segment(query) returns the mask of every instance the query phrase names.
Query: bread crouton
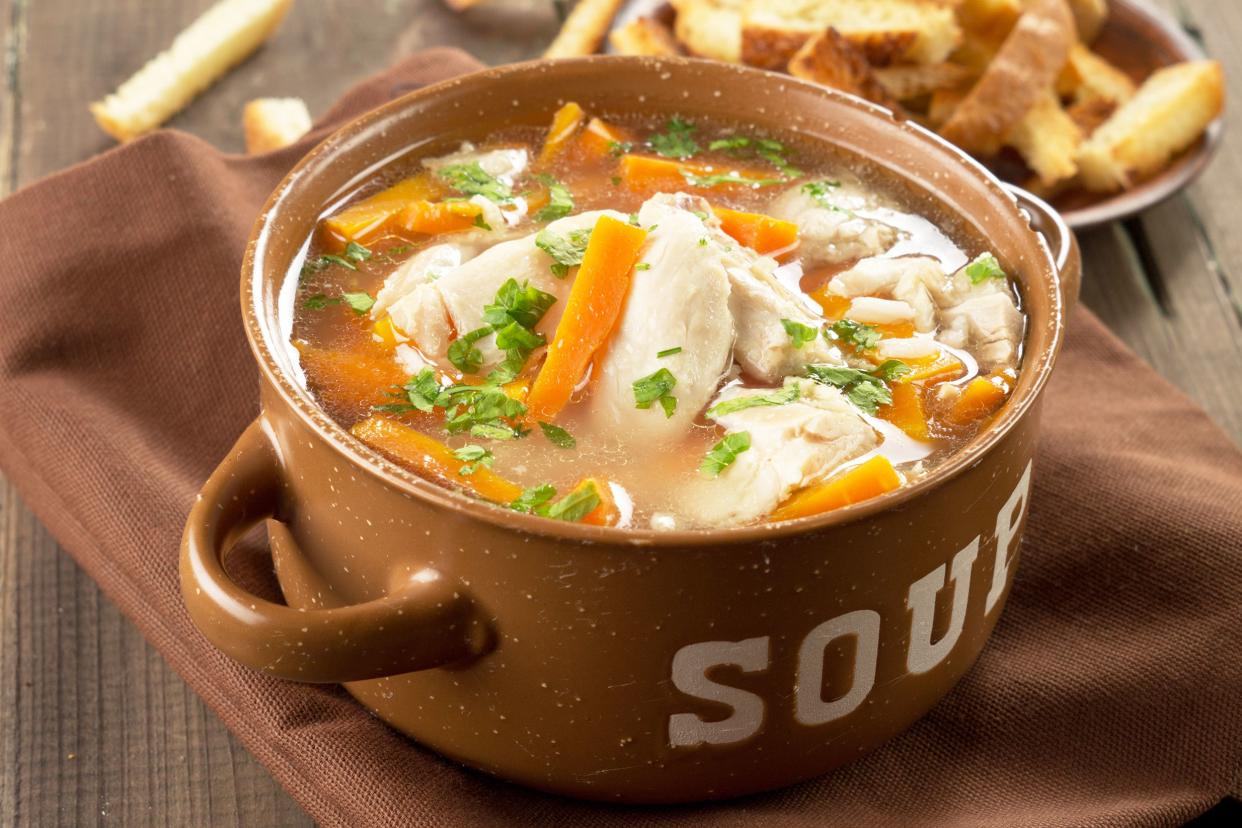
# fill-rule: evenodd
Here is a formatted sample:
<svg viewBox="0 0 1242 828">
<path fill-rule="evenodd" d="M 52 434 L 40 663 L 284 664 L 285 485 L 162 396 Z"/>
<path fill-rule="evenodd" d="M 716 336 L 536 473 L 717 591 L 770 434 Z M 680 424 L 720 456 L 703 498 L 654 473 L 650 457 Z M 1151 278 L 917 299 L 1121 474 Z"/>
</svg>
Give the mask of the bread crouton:
<svg viewBox="0 0 1242 828">
<path fill-rule="evenodd" d="M 1120 104 L 1134 95 L 1135 84 L 1127 74 L 1082 44 L 1075 44 L 1071 49 L 1067 62 L 1058 80 L 1057 89 L 1062 96 L 1080 101 L 1095 97 Z"/>
<path fill-rule="evenodd" d="M 1063 108 L 1056 94 L 1048 88 L 1006 138 L 1006 144 L 1017 150 L 1044 188 L 1052 188 L 1061 182 L 1074 177 L 1078 171 L 1076 156 L 1083 137 L 1081 130 Z"/>
<path fill-rule="evenodd" d="M 682 51 L 670 29 L 658 20 L 647 17 L 639 17 L 612 31 L 609 37 L 610 44 L 617 53 L 625 55 L 664 56 L 679 55 Z"/>
<path fill-rule="evenodd" d="M 311 117 L 304 101 L 299 98 L 261 98 L 250 101 L 244 108 L 242 121 L 247 154 L 257 154 L 277 150 L 295 142 L 312 128 Z"/>
<path fill-rule="evenodd" d="M 788 67 L 790 73 L 797 77 L 816 82 L 850 93 L 898 111 L 902 108 L 876 79 L 864 54 L 835 30 L 830 28 L 806 42 L 790 61 Z"/>
<path fill-rule="evenodd" d="M 1072 12 L 1075 18 L 1077 31 L 1082 42 L 1088 44 L 1092 43 L 1098 36 L 1108 16 L 1108 0 L 1069 0 Z"/>
</svg>

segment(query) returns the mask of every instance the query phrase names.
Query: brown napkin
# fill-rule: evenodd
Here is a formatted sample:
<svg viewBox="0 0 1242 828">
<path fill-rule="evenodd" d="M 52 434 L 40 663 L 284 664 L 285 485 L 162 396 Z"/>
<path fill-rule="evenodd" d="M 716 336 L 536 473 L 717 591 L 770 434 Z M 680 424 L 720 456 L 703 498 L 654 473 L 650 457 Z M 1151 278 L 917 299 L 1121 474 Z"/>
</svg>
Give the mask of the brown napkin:
<svg viewBox="0 0 1242 828">
<path fill-rule="evenodd" d="M 286 150 L 259 158 L 227 156 L 185 133 L 160 132 L 34 185 L 0 203 L 5 252 L 0 280 L 0 463 L 53 534 L 317 821 L 329 825 L 1004 825 L 1176 825 L 1239 789 L 1242 742 L 1242 457 L 1198 409 L 1115 340 L 1090 313 L 1079 311 L 1049 395 L 1026 544 L 1008 608 L 982 658 L 955 691 L 904 736 L 838 773 L 783 791 L 726 804 L 668 809 L 601 807 L 537 794 L 460 768 L 415 745 L 364 712 L 339 689 L 281 682 L 236 665 L 213 649 L 190 624 L 179 597 L 176 565 L 181 526 L 197 489 L 256 411 L 257 375 L 243 337 L 236 291 L 242 250 L 258 207 L 284 171 L 333 125 L 412 88 L 479 67 L 460 51 L 436 50 L 415 57 L 351 91 L 310 138 Z"/>
</svg>

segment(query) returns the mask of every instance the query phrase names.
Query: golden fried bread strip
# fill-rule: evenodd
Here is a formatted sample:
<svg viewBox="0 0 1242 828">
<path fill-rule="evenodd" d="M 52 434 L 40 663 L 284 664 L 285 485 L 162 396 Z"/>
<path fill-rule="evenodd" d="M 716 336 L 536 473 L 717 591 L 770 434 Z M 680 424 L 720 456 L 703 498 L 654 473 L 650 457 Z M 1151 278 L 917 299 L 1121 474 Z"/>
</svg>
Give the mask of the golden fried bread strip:
<svg viewBox="0 0 1242 828">
<path fill-rule="evenodd" d="M 311 117 L 304 101 L 299 98 L 261 98 L 250 101 L 244 108 L 242 121 L 247 154 L 257 154 L 277 150 L 295 142 L 311 128 Z"/>
<path fill-rule="evenodd" d="M 957 64 L 945 62 L 937 64 L 921 65 L 901 65 L 876 68 L 872 71 L 876 79 L 892 98 L 901 101 L 909 100 L 943 89 L 957 88 L 969 82 L 973 76 L 970 70 Z"/>
<path fill-rule="evenodd" d="M 598 51 L 616 15 L 623 4 L 625 0 L 580 0 L 567 17 L 560 31 L 544 53 L 544 58 L 560 58 L 590 55 Z"/>
<path fill-rule="evenodd" d="M 1078 159 L 1084 185 L 1091 191 L 1109 192 L 1128 187 L 1165 166 L 1171 159 L 1194 143 L 1224 108 L 1224 73 L 1217 61 L 1195 61 L 1170 66 L 1155 73 L 1080 148 Z"/>
<path fill-rule="evenodd" d="M 112 94 L 89 107 L 101 129 L 121 141 L 127 141 L 157 127 L 177 112 L 231 68 L 246 58 L 272 34 L 292 4 L 292 0 L 221 0 L 177 36 L 169 48 L 152 59 Z"/>
<path fill-rule="evenodd" d="M 1076 156 L 1084 136 L 1078 126 L 1062 107 L 1059 98 L 1050 87 L 1037 100 L 1035 104 L 1019 122 L 1006 139 L 1007 144 L 1017 150 L 1034 173 L 1043 188 L 1051 189 L 1063 181 L 1073 178 L 1078 172 Z"/>
<path fill-rule="evenodd" d="M 829 28 L 805 43 L 789 62 L 788 69 L 792 75 L 850 93 L 900 112 L 902 108 L 876 79 L 864 54 L 834 29 Z"/>
<path fill-rule="evenodd" d="M 682 51 L 670 29 L 658 20 L 647 17 L 639 17 L 619 28 L 612 31 L 609 37 L 610 44 L 617 53 L 625 55 L 664 56 L 680 55 Z"/>
<path fill-rule="evenodd" d="M 942 136 L 971 153 L 983 156 L 993 156 L 1000 150 L 1004 139 L 1047 89 L 1051 88 L 1065 64 L 1071 46 L 1075 41 L 1074 21 L 1065 0 L 1031 0 L 1026 12 L 1021 16 L 995 58 L 940 131 Z"/>
<path fill-rule="evenodd" d="M 1128 75 L 1102 57 L 1081 44 L 1074 44 L 1065 67 L 1062 71 L 1057 85 L 1058 91 L 1062 96 L 1082 101 L 1092 98 L 1099 98 L 1119 104 L 1133 96 L 1136 86 Z"/>
<path fill-rule="evenodd" d="M 1108 0 L 1069 0 L 1072 12 L 1075 18 L 1077 30 L 1081 41 L 1088 44 L 1095 40 L 1103 26 L 1108 16 Z"/>
</svg>

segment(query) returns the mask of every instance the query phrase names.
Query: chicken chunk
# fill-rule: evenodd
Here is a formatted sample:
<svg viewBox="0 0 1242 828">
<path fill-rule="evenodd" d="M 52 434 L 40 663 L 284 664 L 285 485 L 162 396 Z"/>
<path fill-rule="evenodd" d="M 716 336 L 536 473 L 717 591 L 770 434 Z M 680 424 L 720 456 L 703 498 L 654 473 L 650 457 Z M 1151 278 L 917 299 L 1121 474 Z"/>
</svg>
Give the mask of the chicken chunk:
<svg viewBox="0 0 1242 828">
<path fill-rule="evenodd" d="M 856 212 L 877 207 L 874 197 L 855 184 L 822 181 L 792 187 L 774 201 L 767 211 L 774 217 L 798 224 L 800 244 L 798 252 L 805 266 L 810 267 L 845 263 L 859 258 L 881 255 L 895 244 L 899 234 L 896 228 L 879 221 L 862 217 Z"/>
<path fill-rule="evenodd" d="M 938 338 L 948 345 L 969 350 L 975 357 L 982 371 L 1012 368 L 1017 365 L 1024 324 L 1023 318 L 1009 293 L 1001 291 L 988 291 L 971 297 L 941 313 L 943 326 Z"/>
<path fill-rule="evenodd" d="M 828 285 L 829 292 L 846 297 L 886 297 L 906 303 L 913 311 L 913 321 L 917 330 L 924 333 L 936 327 L 936 305 L 930 289 L 944 282 L 945 276 L 939 262 L 935 258 L 920 256 L 896 258 L 870 258 L 859 261 L 853 267 L 834 276 Z"/>
<path fill-rule="evenodd" d="M 729 308 L 730 284 L 717 248 L 699 243 L 706 233 L 700 217 L 669 202 L 648 201 L 640 211 L 639 224 L 652 229 L 633 276 L 623 316 L 593 373 L 594 383 L 586 403 L 588 416 L 598 429 L 624 442 L 668 442 L 682 438 L 711 399 L 729 366 L 734 329 Z M 660 405 L 637 410 L 633 382 L 667 368 L 675 379 L 676 410 L 669 417 Z M 660 359 L 659 351 L 678 346 L 682 351 Z"/>
<path fill-rule="evenodd" d="M 454 338 L 483 327 L 484 307 L 492 302 L 499 288 L 510 278 L 529 284 L 558 298 L 535 329 L 550 336 L 559 318 L 572 281 L 555 277 L 551 270 L 552 258 L 535 244 L 536 233 L 497 244 L 478 255 L 444 271 L 438 279 L 419 281 L 411 276 L 408 281 L 414 283 L 413 289 L 399 298 L 389 300 L 388 311 L 396 328 L 413 341 L 421 352 L 445 369 L 453 367 L 447 358 L 448 348 Z M 548 231 L 559 234 L 590 228 L 604 214 L 623 219 L 621 214 L 610 211 L 591 211 L 563 218 L 548 225 Z M 480 372 L 485 373 L 501 361 L 503 355 L 489 334 L 475 344 L 484 357 Z"/>
<path fill-rule="evenodd" d="M 788 378 L 784 387 L 798 386 L 801 396 L 797 401 L 783 405 L 754 407 L 719 416 L 716 421 L 729 432 L 748 432 L 751 444 L 716 479 L 698 481 L 685 492 L 680 508 L 703 526 L 726 526 L 746 523 L 768 515 L 798 489 L 825 479 L 842 464 L 873 450 L 879 443 L 878 435 L 840 391 L 806 379 Z M 771 389 L 760 390 L 733 386 L 723 389 L 713 404 L 741 397 L 771 393 Z"/>
</svg>

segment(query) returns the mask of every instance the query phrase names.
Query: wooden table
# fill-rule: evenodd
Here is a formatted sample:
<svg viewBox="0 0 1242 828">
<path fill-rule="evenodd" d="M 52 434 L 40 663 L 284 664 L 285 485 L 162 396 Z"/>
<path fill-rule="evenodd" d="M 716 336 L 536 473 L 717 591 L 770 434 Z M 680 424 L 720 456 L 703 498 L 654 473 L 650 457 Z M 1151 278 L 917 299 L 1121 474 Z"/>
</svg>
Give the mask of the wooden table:
<svg viewBox="0 0 1242 828">
<path fill-rule="evenodd" d="M 42 825 L 111 822 L 125 825 L 303 825 L 310 820 L 62 551 L 7 483 L 0 480 L 0 824 Z M 1237 441 L 1242 435 L 1242 234 L 1236 231 L 1242 182 L 1242 116 L 1234 106 L 1225 147 L 1208 173 L 1191 190 L 1133 220 L 1082 235 L 1086 265 L 1085 302 L 1162 373 L 1200 402 Z M 0 104 L 0 196 L 112 146 L 87 115 L 86 104 L 105 94 L 168 41 L 212 0 L 0 0 L 0 28 L 5 56 Z M 457 45 L 494 64 L 536 55 L 556 30 L 551 5 L 540 0 L 507 0 L 458 18 L 437 0 L 302 0 L 270 44 L 171 123 L 231 152 L 241 151 L 239 116 L 243 102 L 257 96 L 298 95 L 320 113 L 351 83 L 405 53 L 431 45 Z M 1242 36 L 1242 3 L 1213 0 L 1158 0 L 1204 34 L 1209 51 L 1225 60 L 1235 101 L 1242 101 L 1242 56 L 1233 46 Z"/>
</svg>

